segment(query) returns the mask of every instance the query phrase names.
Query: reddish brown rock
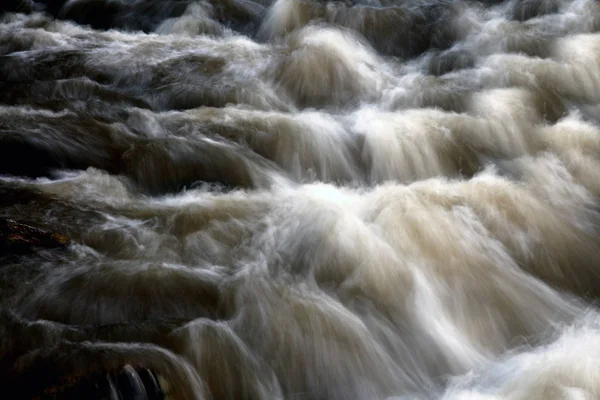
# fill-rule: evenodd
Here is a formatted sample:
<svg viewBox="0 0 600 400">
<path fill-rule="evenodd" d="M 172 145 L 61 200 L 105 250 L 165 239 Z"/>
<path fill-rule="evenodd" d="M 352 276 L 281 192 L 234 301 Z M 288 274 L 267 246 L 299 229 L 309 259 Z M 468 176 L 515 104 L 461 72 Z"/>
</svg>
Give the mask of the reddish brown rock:
<svg viewBox="0 0 600 400">
<path fill-rule="evenodd" d="M 65 247 L 69 244 L 69 240 L 63 235 L 59 233 L 44 230 L 9 219 L 4 219 L 0 218 L 0 256 L 6 255 L 25 254 L 33 251 L 37 248 L 43 248 L 48 249 Z"/>
</svg>

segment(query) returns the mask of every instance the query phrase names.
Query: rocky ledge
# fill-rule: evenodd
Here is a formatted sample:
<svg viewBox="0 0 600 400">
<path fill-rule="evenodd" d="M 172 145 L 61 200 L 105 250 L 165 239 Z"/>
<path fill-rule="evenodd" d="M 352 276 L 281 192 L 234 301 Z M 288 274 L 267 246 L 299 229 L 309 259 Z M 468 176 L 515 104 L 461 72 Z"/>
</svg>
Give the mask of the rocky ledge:
<svg viewBox="0 0 600 400">
<path fill-rule="evenodd" d="M 46 386 L 41 393 L 34 394 L 31 398 L 40 400 L 49 399 L 62 400 L 89 399 L 94 400 L 98 399 L 115 400 L 162 400 L 167 398 L 157 375 L 151 370 L 141 367 L 135 368 L 130 365 L 126 365 L 117 370 L 96 373 L 80 377 L 66 377 L 61 382 Z"/>
</svg>

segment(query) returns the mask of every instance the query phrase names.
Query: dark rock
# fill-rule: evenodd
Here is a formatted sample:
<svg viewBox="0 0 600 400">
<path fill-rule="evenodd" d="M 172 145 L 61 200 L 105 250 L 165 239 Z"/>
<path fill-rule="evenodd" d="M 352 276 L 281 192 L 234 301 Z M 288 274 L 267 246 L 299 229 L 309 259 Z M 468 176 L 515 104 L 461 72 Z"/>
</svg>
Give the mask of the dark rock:
<svg viewBox="0 0 600 400">
<path fill-rule="evenodd" d="M 147 400 L 147 394 L 143 383 L 134 368 L 129 365 L 125 365 L 122 370 L 115 374 L 116 381 L 118 382 L 118 387 L 122 398 L 134 400 Z"/>
<path fill-rule="evenodd" d="M 67 115 L 60 118 L 48 118 L 41 114 L 24 118 L 17 114 L 5 116 L 0 123 L 0 174 L 31 177 L 52 177 L 55 170 L 62 169 L 85 169 L 92 167 L 105 170 L 110 173 L 118 173 L 117 167 L 121 156 L 129 147 L 127 130 L 123 131 L 120 127 L 98 121 L 92 118 Z"/>
<path fill-rule="evenodd" d="M 58 14 L 63 5 L 68 1 L 66 0 L 36 0 L 36 3 L 43 7 L 45 11 L 52 15 L 56 17 Z"/>
<path fill-rule="evenodd" d="M 33 251 L 37 248 L 44 248 L 48 249 L 57 248 L 63 248 L 67 246 L 70 241 L 64 236 L 55 232 L 51 232 L 40 229 L 8 219 L 0 219 L 0 256 L 6 255 L 25 254 Z"/>
<path fill-rule="evenodd" d="M 4 134 L 4 132 L 0 132 L 0 174 L 19 176 L 33 177 L 48 176 L 52 170 L 61 167 L 61 162 L 52 154 L 51 150 L 46 148 L 42 145 L 37 145 L 10 134 Z"/>
<path fill-rule="evenodd" d="M 506 1 L 507 0 L 473 0 L 473 2 L 482 4 L 486 6 L 492 6 L 500 4 Z"/>
<path fill-rule="evenodd" d="M 6 12 L 29 13 L 35 9 L 35 4 L 30 0 L 2 0 L 0 3 L 0 15 Z"/>
<path fill-rule="evenodd" d="M 142 368 L 137 371 L 138 375 L 141 380 L 146 391 L 148 400 L 160 400 L 165 397 L 157 378 L 156 377 L 153 372 L 146 368 Z"/>
<path fill-rule="evenodd" d="M 66 400 L 76 399 L 103 400 L 162 400 L 166 397 L 158 382 L 155 373 L 143 367 L 135 368 L 130 365 L 126 365 L 119 369 L 102 372 L 96 372 L 80 376 L 60 376 L 57 381 L 42 379 L 44 384 L 40 386 L 35 384 L 27 391 L 28 395 L 41 400 L 45 399 Z M 141 375 L 152 379 L 143 381 Z"/>
<path fill-rule="evenodd" d="M 167 0 L 163 1 L 147 0 L 134 0 L 126 2 L 110 0 L 93 0 L 70 2 L 63 0 L 40 0 L 48 13 L 59 19 L 71 20 L 79 24 L 88 25 L 95 29 L 104 30 L 114 28 L 134 31 L 141 30 L 145 32 L 152 32 L 164 19 L 181 16 L 192 1 L 188 0 Z"/>
<path fill-rule="evenodd" d="M 162 1 L 150 0 L 133 0 L 126 2 L 122 2 L 111 0 L 91 0 L 67 3 L 63 0 L 46 0 L 46 10 L 57 18 L 71 20 L 81 24 L 104 30 L 114 28 L 131 31 L 153 32 L 165 19 L 179 17 L 184 14 L 187 8 L 194 0 L 166 0 Z M 265 7 L 260 2 L 233 0 L 211 0 L 210 4 L 214 7 L 216 19 L 222 24 L 240 32 L 252 35 L 258 26 Z"/>
<path fill-rule="evenodd" d="M 17 205 L 21 206 L 33 202 L 37 202 L 36 206 L 44 205 L 48 203 L 43 200 L 43 196 L 38 192 L 33 190 L 20 187 L 10 183 L 0 182 L 0 208 L 6 211 L 6 208 L 12 206 Z"/>
<path fill-rule="evenodd" d="M 433 55 L 429 62 L 428 69 L 429 74 L 439 76 L 457 70 L 469 68 L 473 68 L 475 63 L 473 55 L 467 51 L 461 50 L 450 50 Z"/>
<path fill-rule="evenodd" d="M 64 50 L 52 50 L 37 52 L 30 54 L 24 59 L 21 55 L 9 54 L 0 57 L 0 82 L 19 82 L 30 83 L 33 81 L 57 81 L 63 79 L 68 79 L 84 77 L 103 84 L 107 84 L 111 83 L 111 77 L 100 69 L 96 69 L 86 64 L 86 56 L 84 52 L 70 49 Z M 17 50 L 22 51 L 29 50 L 33 46 L 34 42 L 30 42 L 29 46 Z"/>
<path fill-rule="evenodd" d="M 127 176 L 137 183 L 140 190 L 152 195 L 158 195 L 170 192 L 176 192 L 199 182 L 220 184 L 228 188 L 255 188 L 255 183 L 252 170 L 258 167 L 259 159 L 255 165 L 250 164 L 256 157 L 239 148 L 225 146 L 208 142 L 166 139 L 133 146 L 123 155 L 121 173 Z"/>
<path fill-rule="evenodd" d="M 520 0 L 516 2 L 512 11 L 512 19 L 520 21 L 525 21 L 539 16 L 558 12 L 559 6 L 559 2 L 556 0 Z"/>
<path fill-rule="evenodd" d="M 112 28 L 116 17 L 122 10 L 122 4 L 114 1 L 94 0 L 90 1 L 75 2 L 72 6 L 62 10 L 59 17 L 77 22 L 78 24 L 89 25 L 93 28 L 106 30 Z"/>
<path fill-rule="evenodd" d="M 110 89 L 91 80 L 80 78 L 64 79 L 56 81 L 6 82 L 0 82 L 0 103 L 10 105 L 28 105 L 58 112 L 67 109 L 82 114 L 96 113 L 99 119 L 103 114 L 95 110 L 101 110 L 106 114 L 106 109 L 112 107 L 122 109 L 127 107 L 150 108 L 145 102 Z"/>
<path fill-rule="evenodd" d="M 140 30 L 147 33 L 154 31 L 161 22 L 168 18 L 175 18 L 183 15 L 187 7 L 193 1 L 189 0 L 166 0 L 162 1 L 146 0 L 137 0 L 127 3 L 127 6 L 122 8 L 115 18 L 115 27 L 126 30 L 135 31 Z"/>
</svg>

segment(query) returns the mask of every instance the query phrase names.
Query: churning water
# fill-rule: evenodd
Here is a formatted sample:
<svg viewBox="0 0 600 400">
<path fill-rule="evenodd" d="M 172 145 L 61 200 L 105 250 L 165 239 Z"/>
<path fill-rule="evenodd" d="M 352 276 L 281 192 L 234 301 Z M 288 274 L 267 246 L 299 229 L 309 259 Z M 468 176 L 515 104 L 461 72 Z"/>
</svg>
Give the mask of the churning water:
<svg viewBox="0 0 600 400">
<path fill-rule="evenodd" d="M 163 378 L 173 399 L 524 399 L 600 399 L 600 248 L 600 3 L 593 0 L 450 1 L 446 0 L 167 0 L 72 0 L 20 3 L 20 13 L 4 13 L 0 27 L 0 215 L 67 234 L 73 242 L 65 251 L 45 251 L 4 262 L 0 269 L 2 306 L 0 356 L 20 373 L 43 365 L 54 373 L 72 375 L 128 363 L 152 366 Z"/>
</svg>

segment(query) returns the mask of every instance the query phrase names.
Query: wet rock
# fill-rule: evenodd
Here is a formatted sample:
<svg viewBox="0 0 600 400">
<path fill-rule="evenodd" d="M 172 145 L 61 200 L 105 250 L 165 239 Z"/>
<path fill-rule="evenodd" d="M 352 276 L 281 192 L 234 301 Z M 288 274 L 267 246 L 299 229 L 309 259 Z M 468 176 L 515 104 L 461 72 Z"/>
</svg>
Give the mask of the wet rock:
<svg viewBox="0 0 600 400">
<path fill-rule="evenodd" d="M 29 142 L 23 139 L 10 134 L 4 134 L 0 131 L 0 174 L 18 176 L 34 177 L 49 176 L 52 170 L 61 167 L 61 162 L 56 156 L 52 154 L 51 150 L 39 144 Z"/>
<path fill-rule="evenodd" d="M 165 398 L 165 395 L 159 383 L 158 379 L 153 372 L 146 368 L 142 368 L 137 371 L 138 375 L 141 380 L 146 391 L 147 396 L 148 400 L 159 400 Z"/>
<path fill-rule="evenodd" d="M 0 57 L 0 82 L 6 83 L 11 82 L 31 83 L 35 81 L 58 81 L 64 79 L 83 78 L 98 82 L 102 84 L 109 84 L 113 82 L 111 76 L 101 69 L 86 64 L 86 54 L 78 50 L 69 49 L 65 50 L 52 50 L 37 52 L 34 54 L 29 54 L 26 63 L 22 55 L 16 54 L 8 54 Z M 20 42 L 23 47 L 14 49 L 12 51 L 22 51 L 31 50 L 34 45 L 34 41 Z"/>
<path fill-rule="evenodd" d="M 86 1 L 75 2 L 68 8 L 63 8 L 59 16 L 65 19 L 74 21 L 79 24 L 91 26 L 93 28 L 106 30 L 112 28 L 116 17 L 122 10 L 123 5 L 120 3 L 112 1 L 96 0 Z"/>
<path fill-rule="evenodd" d="M 36 3 L 40 5 L 44 10 L 53 16 L 57 16 L 59 12 L 62 7 L 67 1 L 68 0 L 37 0 Z"/>
<path fill-rule="evenodd" d="M 45 206 L 48 201 L 44 201 L 43 196 L 37 191 L 17 186 L 17 185 L 5 182 L 0 182 L 0 207 L 5 213 L 8 207 L 17 205 L 22 206 L 36 201 L 36 207 Z M 10 214 L 1 214 L 5 216 Z M 3 218 L 0 215 L 0 220 Z"/>
<path fill-rule="evenodd" d="M 54 170 L 63 169 L 85 169 L 92 167 L 105 170 L 110 173 L 118 173 L 117 167 L 121 155 L 129 146 L 129 138 L 128 131 L 112 124 L 98 121 L 92 118 L 69 115 L 47 117 L 41 112 L 23 119 L 23 114 L 13 113 L 4 113 L 0 126 L 0 174 L 35 178 L 43 176 L 52 178 Z"/>
<path fill-rule="evenodd" d="M 147 393 L 141 379 L 133 367 L 127 365 L 115 375 L 116 380 L 118 383 L 118 387 L 119 391 L 122 395 L 122 397 L 134 400 L 143 400 L 147 399 Z"/>
<path fill-rule="evenodd" d="M 6 12 L 28 13 L 33 11 L 37 9 L 37 8 L 34 2 L 30 0 L 2 0 L 0 3 L 0 15 Z"/>
<path fill-rule="evenodd" d="M 0 218 L 0 255 L 4 256 L 6 255 L 25 254 L 33 251 L 37 248 L 44 248 L 48 249 L 57 248 L 62 248 L 68 245 L 69 241 L 66 237 L 58 233 L 40 229 L 8 219 Z"/>
<path fill-rule="evenodd" d="M 475 2 L 480 3 L 486 6 L 490 6 L 500 4 L 507 0 L 474 0 Z"/>
<path fill-rule="evenodd" d="M 95 114 L 100 118 L 111 114 L 107 109 L 115 108 L 121 110 L 127 107 L 149 108 L 148 104 L 143 101 L 110 89 L 87 78 L 73 78 L 53 81 L 9 82 L 0 83 L 0 103 L 12 106 L 28 105 L 58 112 L 68 109 L 83 115 Z M 103 110 L 103 114 L 96 111 Z M 118 115 L 116 111 L 112 115 Z"/>
<path fill-rule="evenodd" d="M 512 19 L 520 21 L 525 21 L 544 15 L 558 12 L 559 8 L 559 2 L 556 0 L 523 0 L 515 2 L 512 12 Z"/>
<path fill-rule="evenodd" d="M 113 28 L 135 31 L 151 32 L 165 19 L 181 16 L 192 0 L 167 0 L 163 1 L 145 0 L 136 0 L 125 2 L 110 0 L 92 0 L 67 2 L 63 0 L 45 0 L 46 11 L 59 19 L 70 20 L 83 25 L 88 25 L 95 29 L 106 30 Z"/>
<path fill-rule="evenodd" d="M 430 60 L 428 66 L 428 70 L 429 74 L 439 76 L 461 69 L 473 68 L 475 63 L 474 57 L 470 52 L 462 50 L 449 50 L 433 55 Z"/>
<path fill-rule="evenodd" d="M 87 399 L 94 400 L 98 399 L 119 400 L 161 400 L 166 398 L 165 394 L 158 382 L 158 378 L 154 372 L 143 367 L 135 368 L 130 365 L 126 365 L 119 369 L 103 372 L 92 373 L 84 376 L 69 376 L 61 377 L 60 381 L 38 390 L 33 397 L 41 400 L 46 399 L 64 400 L 71 399 Z"/>
<path fill-rule="evenodd" d="M 121 172 L 139 185 L 140 190 L 152 195 L 158 195 L 170 192 L 176 192 L 199 182 L 215 183 L 228 188 L 251 188 L 255 186 L 252 171 L 252 167 L 247 160 L 251 156 L 240 149 L 206 141 L 169 140 L 155 140 L 155 141 L 134 146 L 123 155 Z"/>
</svg>

